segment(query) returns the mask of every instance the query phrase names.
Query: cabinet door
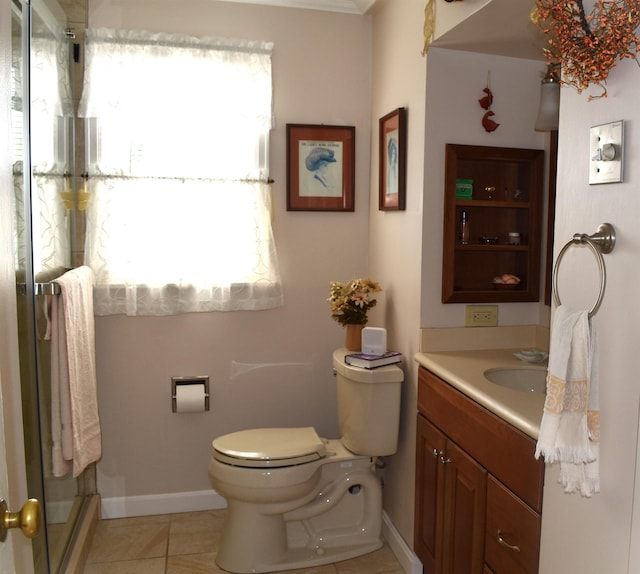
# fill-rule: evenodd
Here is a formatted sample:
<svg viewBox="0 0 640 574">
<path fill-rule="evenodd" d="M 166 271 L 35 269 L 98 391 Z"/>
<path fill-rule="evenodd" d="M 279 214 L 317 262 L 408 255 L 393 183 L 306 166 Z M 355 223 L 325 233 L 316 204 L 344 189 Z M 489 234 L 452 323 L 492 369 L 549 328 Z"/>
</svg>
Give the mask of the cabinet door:
<svg viewBox="0 0 640 574">
<path fill-rule="evenodd" d="M 418 415 L 417 419 L 415 516 L 414 541 L 415 551 L 423 564 L 425 574 L 441 574 L 442 567 L 442 533 L 444 490 L 443 470 L 445 466 L 442 462 L 446 445 L 446 438 L 438 429 L 428 422 L 425 417 Z"/>
<path fill-rule="evenodd" d="M 444 515 L 443 523 L 444 545 L 442 574 L 482 574 L 484 569 L 484 550 L 487 474 L 486 470 L 454 443 L 448 439 L 444 461 L 445 472 Z"/>
<path fill-rule="evenodd" d="M 533 510 L 503 485 L 491 476 L 488 482 L 486 536 L 486 561 L 496 574 L 536 574 L 538 570 L 540 531 L 541 525 L 541 516 Z"/>
<path fill-rule="evenodd" d="M 535 510 L 541 512 L 544 469 L 544 461 L 534 459 L 535 441 L 467 397 L 431 372 L 421 367 L 419 371 L 418 384 L 418 407 L 421 413 L 444 434 L 457 444 L 463 447 L 464 451 Z"/>
</svg>

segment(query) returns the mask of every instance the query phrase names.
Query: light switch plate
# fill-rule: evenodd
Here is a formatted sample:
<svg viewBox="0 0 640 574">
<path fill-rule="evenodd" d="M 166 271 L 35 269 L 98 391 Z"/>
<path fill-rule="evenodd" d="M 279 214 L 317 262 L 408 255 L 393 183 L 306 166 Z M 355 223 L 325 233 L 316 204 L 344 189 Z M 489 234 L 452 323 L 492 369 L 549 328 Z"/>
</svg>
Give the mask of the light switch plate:
<svg viewBox="0 0 640 574">
<path fill-rule="evenodd" d="M 623 178 L 623 120 L 612 122 L 590 128 L 589 165 L 589 185 L 622 182 Z"/>
</svg>

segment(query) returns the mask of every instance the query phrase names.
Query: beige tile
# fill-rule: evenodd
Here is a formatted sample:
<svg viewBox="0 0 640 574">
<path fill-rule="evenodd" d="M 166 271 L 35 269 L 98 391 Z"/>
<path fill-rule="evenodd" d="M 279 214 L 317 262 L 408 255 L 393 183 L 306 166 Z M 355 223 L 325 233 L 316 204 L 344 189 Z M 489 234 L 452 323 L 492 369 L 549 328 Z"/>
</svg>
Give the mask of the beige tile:
<svg viewBox="0 0 640 574">
<path fill-rule="evenodd" d="M 157 558 L 138 560 L 88 564 L 84 570 L 84 574 L 165 574 L 165 557 Z"/>
<path fill-rule="evenodd" d="M 335 564 L 337 574 L 405 574 L 392 551 L 385 545 L 379 550 L 357 558 Z"/>
<path fill-rule="evenodd" d="M 194 512 L 176 513 L 169 516 L 172 523 L 178 523 L 186 521 L 211 520 L 224 521 L 226 514 L 226 509 L 219 510 L 213 510 Z"/>
<path fill-rule="evenodd" d="M 327 565 L 293 570 L 289 570 L 275 573 L 273 574 L 336 574 L 336 570 L 334 564 L 329 564 Z"/>
<path fill-rule="evenodd" d="M 226 571 L 219 568 L 215 563 L 215 553 L 205 553 L 201 554 L 195 554 L 175 556 L 168 556 L 166 574 L 225 574 Z"/>
<path fill-rule="evenodd" d="M 98 525 L 84 574 L 226 574 L 215 563 L 215 557 L 226 510 L 108 520 L 101 521 Z M 358 558 L 334 564 L 286 571 L 277 574 L 404 574 L 393 553 L 386 545 L 378 551 Z"/>
<path fill-rule="evenodd" d="M 119 525 L 112 524 L 106 525 L 102 522 L 98 524 L 89 555 L 86 563 L 108 562 L 160 557 L 166 556 L 169 533 L 169 525 L 167 521 L 154 523 L 149 522 Z"/>
<path fill-rule="evenodd" d="M 168 525 L 173 515 L 165 514 L 163 515 L 155 515 L 134 517 L 115 519 L 109 519 L 101 520 L 99 523 L 100 528 L 107 528 L 129 526 L 136 526 L 148 524 L 166 524 Z"/>
<path fill-rule="evenodd" d="M 200 554 L 214 552 L 217 548 L 224 519 L 224 511 L 208 511 L 195 513 L 184 513 L 173 515 L 171 519 L 168 555 L 173 556 L 191 554 Z"/>
</svg>

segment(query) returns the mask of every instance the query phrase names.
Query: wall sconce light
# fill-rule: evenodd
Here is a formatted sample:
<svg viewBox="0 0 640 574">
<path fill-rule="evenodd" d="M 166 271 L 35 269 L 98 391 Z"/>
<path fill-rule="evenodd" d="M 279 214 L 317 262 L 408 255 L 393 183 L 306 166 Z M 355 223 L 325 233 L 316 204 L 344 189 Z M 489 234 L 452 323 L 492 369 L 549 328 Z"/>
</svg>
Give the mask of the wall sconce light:
<svg viewBox="0 0 640 574">
<path fill-rule="evenodd" d="M 558 74 L 559 64 L 548 64 L 546 73 L 541 83 L 539 110 L 534 129 L 542 132 L 558 130 L 559 121 L 560 85 Z"/>
</svg>

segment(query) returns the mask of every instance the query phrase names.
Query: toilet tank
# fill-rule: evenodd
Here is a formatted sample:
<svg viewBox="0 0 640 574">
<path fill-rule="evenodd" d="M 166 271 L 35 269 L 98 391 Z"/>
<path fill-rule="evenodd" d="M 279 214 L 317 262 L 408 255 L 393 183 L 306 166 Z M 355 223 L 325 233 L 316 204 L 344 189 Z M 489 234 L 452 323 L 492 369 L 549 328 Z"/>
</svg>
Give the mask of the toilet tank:
<svg viewBox="0 0 640 574">
<path fill-rule="evenodd" d="M 337 379 L 337 397 L 339 421 L 342 444 L 353 453 L 362 455 L 381 456 L 394 454 L 397 448 L 399 425 L 401 389 L 404 373 L 397 365 L 393 365 L 372 369 L 364 369 L 345 364 L 344 356 L 350 352 L 343 348 L 333 352 L 333 364 Z"/>
</svg>

